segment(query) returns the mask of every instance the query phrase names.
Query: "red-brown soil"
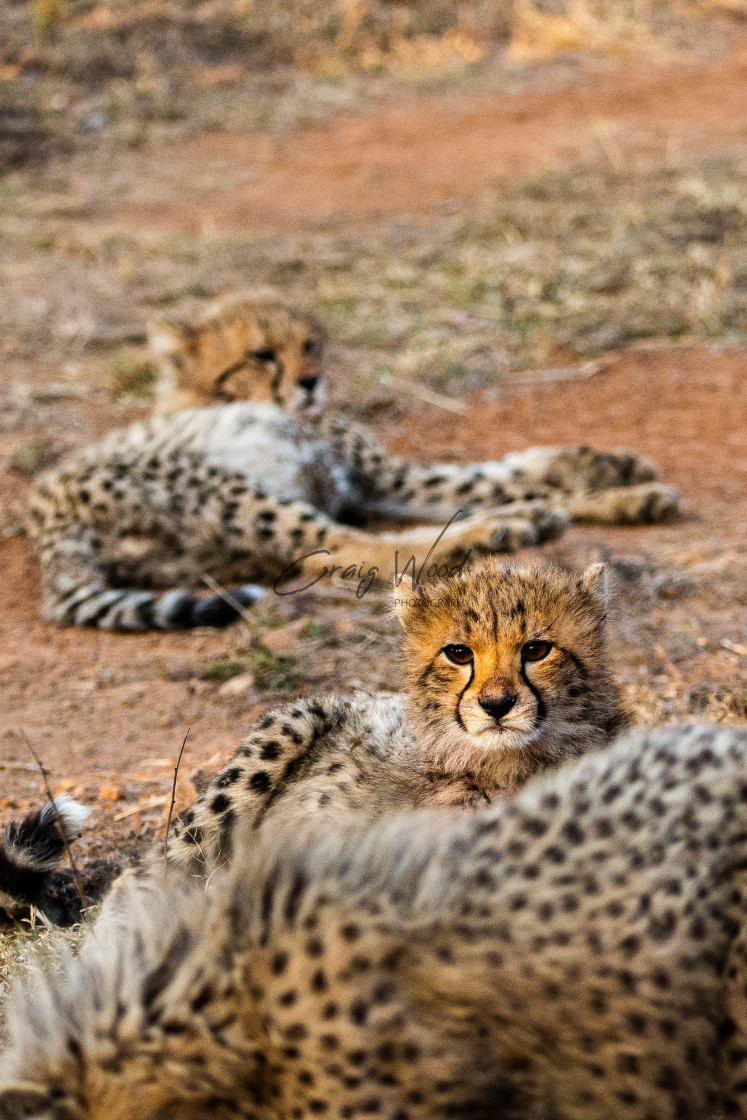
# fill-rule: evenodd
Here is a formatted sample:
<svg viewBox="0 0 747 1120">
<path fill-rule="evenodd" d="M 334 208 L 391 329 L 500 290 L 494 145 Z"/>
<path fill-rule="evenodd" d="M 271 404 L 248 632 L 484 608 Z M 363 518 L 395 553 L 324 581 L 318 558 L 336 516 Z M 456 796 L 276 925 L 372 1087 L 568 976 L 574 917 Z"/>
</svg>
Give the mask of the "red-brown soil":
<svg viewBox="0 0 747 1120">
<path fill-rule="evenodd" d="M 108 197 L 89 178 L 81 188 L 98 196 L 104 216 L 121 224 L 191 232 L 206 229 L 293 233 L 332 222 L 338 231 L 343 220 L 356 223 L 399 212 L 423 214 L 447 201 L 481 195 L 506 176 L 525 174 L 561 162 L 604 152 L 614 162 L 623 162 L 629 149 L 663 158 L 685 152 L 723 149 L 742 144 L 747 136 L 747 38 L 742 37 L 726 58 L 675 65 L 649 60 L 634 60 L 550 91 L 507 96 L 504 92 L 439 99 L 423 98 L 363 118 L 339 115 L 326 125 L 275 137 L 260 134 L 208 136 L 160 151 L 149 159 L 146 176 Z M 179 204 L 174 206 L 174 190 L 178 183 Z"/>
<path fill-rule="evenodd" d="M 486 459 L 537 442 L 588 442 L 604 448 L 626 443 L 659 461 L 664 479 L 680 487 L 688 505 L 684 517 L 671 525 L 624 529 L 574 528 L 562 542 L 563 556 L 584 557 L 597 548 L 616 556 L 651 556 L 668 569 L 679 564 L 702 575 L 698 591 L 682 602 L 657 602 L 659 617 L 687 626 L 697 623 L 709 639 L 700 655 L 680 667 L 677 688 L 702 680 L 746 686 L 745 659 L 721 646 L 710 625 L 723 619 L 723 636 L 739 646 L 738 619 L 728 599 L 728 584 L 744 576 L 747 481 L 747 355 L 700 350 L 628 351 L 595 378 L 497 401 L 475 398 L 464 418 L 429 409 L 382 433 L 392 448 L 422 458 Z M 2 544 L 0 687 L 3 693 L 0 739 L 6 808 L 40 797 L 40 783 L 18 733 L 29 736 L 53 772 L 57 789 L 62 778 L 82 798 L 95 804 L 104 786 L 118 787 L 122 797 L 98 803 L 97 826 L 106 836 L 132 834 L 133 818 L 113 819 L 140 797 L 166 793 L 172 761 L 187 727 L 191 728 L 185 773 L 198 763 L 232 750 L 258 710 L 252 691 L 226 698 L 219 684 L 200 679 L 207 665 L 234 655 L 242 637 L 235 633 L 115 635 L 85 630 L 59 630 L 39 620 L 39 576 L 27 541 L 10 539 Z M 362 665 L 357 658 L 325 653 L 326 666 L 314 662 L 310 689 L 352 686 L 351 682 L 396 684 L 396 668 L 391 651 Z M 343 639 L 355 646 L 371 621 L 366 602 L 357 604 L 351 589 L 334 607 L 307 597 L 301 607 L 292 599 L 278 604 L 285 618 L 296 612 L 342 623 Z M 625 648 L 623 668 L 637 669 L 641 651 Z"/>
</svg>

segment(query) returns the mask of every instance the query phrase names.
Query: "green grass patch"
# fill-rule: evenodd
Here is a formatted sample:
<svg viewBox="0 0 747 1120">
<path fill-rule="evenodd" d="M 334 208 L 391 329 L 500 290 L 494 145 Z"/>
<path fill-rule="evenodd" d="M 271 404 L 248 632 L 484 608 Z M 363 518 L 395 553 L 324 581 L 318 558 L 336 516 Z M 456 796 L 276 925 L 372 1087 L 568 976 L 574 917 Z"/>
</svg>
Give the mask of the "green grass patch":
<svg viewBox="0 0 747 1120">
<path fill-rule="evenodd" d="M 148 400 L 153 399 L 155 382 L 157 377 L 157 369 L 154 363 L 140 354 L 127 350 L 117 350 L 108 358 L 108 373 L 111 386 L 115 396 L 131 396 Z"/>
<path fill-rule="evenodd" d="M 289 658 L 276 657 L 260 644 L 251 654 L 254 682 L 257 688 L 265 690 L 292 691 L 305 681 L 307 675 L 305 671 L 297 667 L 295 661 Z"/>
<path fill-rule="evenodd" d="M 238 657 L 224 661 L 214 662 L 205 668 L 202 674 L 202 679 L 209 681 L 223 682 L 241 674 L 244 670 L 244 661 Z"/>
</svg>

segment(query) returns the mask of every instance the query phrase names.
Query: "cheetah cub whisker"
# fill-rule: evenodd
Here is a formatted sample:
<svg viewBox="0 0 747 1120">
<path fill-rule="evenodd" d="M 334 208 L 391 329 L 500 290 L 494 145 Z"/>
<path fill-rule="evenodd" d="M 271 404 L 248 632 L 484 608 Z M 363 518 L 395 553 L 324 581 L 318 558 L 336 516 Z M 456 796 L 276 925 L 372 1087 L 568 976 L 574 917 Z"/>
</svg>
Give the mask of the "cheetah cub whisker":
<svg viewBox="0 0 747 1120">
<path fill-rule="evenodd" d="M 203 874 L 229 857 L 237 832 L 271 821 L 273 827 L 325 814 L 333 821 L 348 813 L 367 818 L 422 805 L 475 806 L 514 793 L 532 775 L 607 744 L 627 722 L 609 663 L 606 641 L 607 592 L 605 566 L 596 563 L 579 577 L 551 567 L 508 565 L 493 557 L 478 561 L 456 575 L 424 585 L 421 595 L 399 588 L 395 600 L 404 631 L 402 663 L 407 695 L 385 693 L 349 700 L 334 696 L 294 702 L 264 716 L 236 753 L 176 825 L 168 841 L 171 862 Z"/>
<path fill-rule="evenodd" d="M 468 553 L 511 552 L 561 535 L 570 518 L 616 523 L 662 520 L 678 509 L 678 493 L 656 482 L 655 465 L 625 450 L 602 454 L 589 448 L 534 448 L 483 464 L 420 466 L 384 450 L 369 431 L 339 415 L 324 415 L 323 334 L 312 319 L 267 296 L 241 295 L 224 299 L 193 323 L 154 322 L 150 339 L 163 370 L 158 392 L 159 409 L 168 413 L 112 433 L 99 444 L 83 449 L 39 480 L 32 498 L 30 530 L 41 566 L 44 617 L 61 625 L 89 625 L 111 630 L 166 629 L 227 625 L 263 594 L 255 579 L 271 583 L 291 570 L 320 576 L 364 564 L 384 580 L 392 577 L 399 557 L 443 563 Z M 437 538 L 432 527 L 367 533 L 357 528 L 370 514 L 448 526 Z M 231 597 L 194 595 L 207 576 L 232 591 Z"/>
</svg>

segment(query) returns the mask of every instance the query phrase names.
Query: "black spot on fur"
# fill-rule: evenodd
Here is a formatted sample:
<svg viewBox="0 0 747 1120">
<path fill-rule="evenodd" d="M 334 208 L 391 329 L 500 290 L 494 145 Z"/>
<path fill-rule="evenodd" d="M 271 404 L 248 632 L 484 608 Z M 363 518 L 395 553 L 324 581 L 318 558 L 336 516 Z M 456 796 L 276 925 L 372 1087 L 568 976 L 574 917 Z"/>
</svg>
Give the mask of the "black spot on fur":
<svg viewBox="0 0 747 1120">
<path fill-rule="evenodd" d="M 238 767 L 232 767 L 232 768 L 217 776 L 214 783 L 217 788 L 224 788 L 235 783 L 242 776 L 242 770 Z"/>
<path fill-rule="evenodd" d="M 262 793 L 267 792 L 271 785 L 271 778 L 267 771 L 259 771 L 251 775 L 249 782 L 249 787 L 255 792 Z"/>
</svg>

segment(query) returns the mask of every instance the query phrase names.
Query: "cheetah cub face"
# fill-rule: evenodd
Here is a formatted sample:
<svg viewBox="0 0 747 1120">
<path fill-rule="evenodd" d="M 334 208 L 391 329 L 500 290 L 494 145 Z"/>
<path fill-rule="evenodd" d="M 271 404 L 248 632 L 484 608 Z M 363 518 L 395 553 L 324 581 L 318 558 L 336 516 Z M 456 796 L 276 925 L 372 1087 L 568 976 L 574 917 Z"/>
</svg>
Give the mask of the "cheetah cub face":
<svg viewBox="0 0 747 1120">
<path fill-rule="evenodd" d="M 160 366 L 160 376 L 157 388 L 157 411 L 166 412 L 243 400 L 270 402 L 308 418 L 317 415 L 324 401 L 323 359 L 325 338 L 322 327 L 313 317 L 289 306 L 270 293 L 250 292 L 226 297 L 209 307 L 204 315 L 188 323 L 157 316 L 148 325 L 149 344 Z"/>
<path fill-rule="evenodd" d="M 440 772 L 471 772 L 488 792 L 512 792 L 533 772 L 605 745 L 626 724 L 616 685 L 608 667 L 605 631 L 608 585 L 604 566 L 596 563 L 579 578 L 551 568 L 508 566 L 488 557 L 453 578 L 425 585 L 422 594 L 399 600 L 396 608 L 404 628 L 405 673 L 409 684 L 409 711 L 425 763 Z"/>
</svg>

